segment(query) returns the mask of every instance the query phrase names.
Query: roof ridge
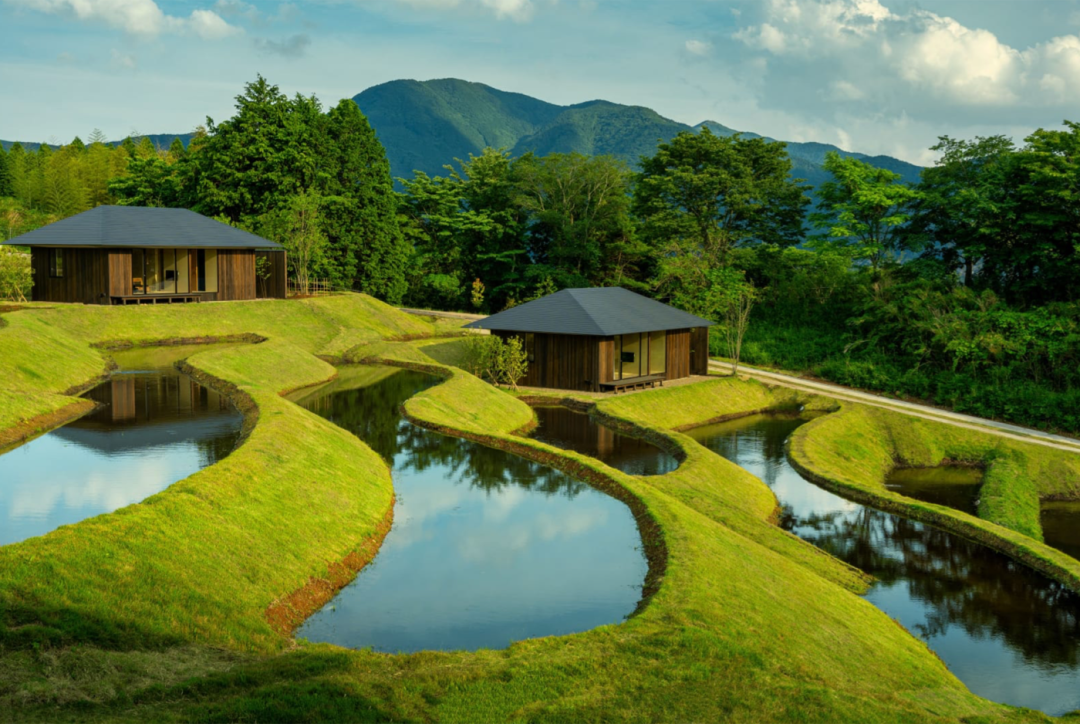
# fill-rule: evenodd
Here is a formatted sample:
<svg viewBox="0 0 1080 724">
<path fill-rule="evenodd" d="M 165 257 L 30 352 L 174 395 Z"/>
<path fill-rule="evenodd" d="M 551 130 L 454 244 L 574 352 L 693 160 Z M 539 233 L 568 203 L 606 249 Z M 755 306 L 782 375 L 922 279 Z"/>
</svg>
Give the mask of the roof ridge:
<svg viewBox="0 0 1080 724">
<path fill-rule="evenodd" d="M 603 326 L 595 318 L 589 310 L 585 307 L 574 293 L 588 288 L 581 288 L 579 289 L 570 289 L 562 290 L 568 292 L 568 295 L 577 307 L 597 328 L 602 330 Z"/>
</svg>

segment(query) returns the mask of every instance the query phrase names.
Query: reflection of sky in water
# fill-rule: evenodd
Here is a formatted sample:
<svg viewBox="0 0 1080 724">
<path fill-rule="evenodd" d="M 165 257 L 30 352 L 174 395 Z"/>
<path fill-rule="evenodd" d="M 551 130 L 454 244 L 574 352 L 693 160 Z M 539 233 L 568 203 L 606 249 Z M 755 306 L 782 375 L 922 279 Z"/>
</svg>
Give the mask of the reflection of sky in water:
<svg viewBox="0 0 1080 724">
<path fill-rule="evenodd" d="M 941 531 L 847 501 L 803 479 L 787 462 L 783 443 L 803 421 L 795 418 L 757 416 L 691 431 L 693 438 L 758 476 L 772 487 L 784 508 L 784 527 L 880 579 L 865 598 L 929 643 L 954 674 L 975 693 L 995 701 L 1038 709 L 1056 715 L 1080 708 L 1080 598 L 1063 587 L 997 553 Z"/>
<path fill-rule="evenodd" d="M 219 396 L 206 394 L 195 382 L 172 371 L 158 375 L 140 375 L 138 393 L 131 401 L 139 402 L 118 421 L 112 421 L 112 393 L 126 376 L 118 375 L 89 394 L 105 406 L 87 417 L 35 439 L 0 456 L 0 545 L 12 543 L 139 502 L 217 460 L 235 445 L 241 422 L 240 414 L 222 406 Z"/>
<path fill-rule="evenodd" d="M 433 433 L 399 422 L 396 403 L 431 383 L 426 377 L 403 372 L 349 397 L 333 412 L 323 405 L 320 413 L 342 419 L 341 406 L 365 410 L 364 425 L 371 435 L 373 416 L 383 416 L 382 424 L 400 430 L 393 468 L 396 502 L 394 524 L 376 558 L 347 588 L 299 629 L 298 637 L 390 652 L 402 651 L 501 648 L 516 640 L 577 632 L 620 621 L 635 609 L 647 568 L 633 516 L 622 503 L 554 471 L 505 453 Z"/>
</svg>

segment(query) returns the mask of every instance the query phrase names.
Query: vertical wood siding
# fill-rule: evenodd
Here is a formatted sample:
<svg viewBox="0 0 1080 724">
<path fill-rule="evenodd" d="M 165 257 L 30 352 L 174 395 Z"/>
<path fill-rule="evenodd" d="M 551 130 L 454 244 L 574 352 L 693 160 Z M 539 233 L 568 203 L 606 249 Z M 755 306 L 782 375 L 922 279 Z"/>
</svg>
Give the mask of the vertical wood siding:
<svg viewBox="0 0 1080 724">
<path fill-rule="evenodd" d="M 598 363 L 599 367 L 598 378 L 598 382 L 603 383 L 614 381 L 614 337 L 597 338 L 599 341 L 599 354 Z M 593 391 L 599 391 L 598 385 Z"/>
<path fill-rule="evenodd" d="M 130 250 L 108 250 L 109 296 L 127 296 L 132 294 L 132 254 Z"/>
<path fill-rule="evenodd" d="M 667 335 L 666 360 L 666 380 L 673 380 L 687 377 L 691 374 L 690 369 L 691 329 L 679 329 L 677 330 L 668 330 Z"/>
<path fill-rule="evenodd" d="M 63 263 L 63 278 L 51 278 L 50 273 L 50 248 L 31 247 L 31 267 L 34 284 L 32 294 L 33 301 L 82 303 L 93 304 L 109 304 L 110 275 L 109 274 L 109 250 L 61 248 Z"/>
<path fill-rule="evenodd" d="M 691 330 L 689 371 L 691 375 L 707 375 L 709 357 L 708 353 L 709 343 L 709 328 L 705 327 L 696 327 Z"/>
<path fill-rule="evenodd" d="M 536 333 L 534 337 L 533 359 L 529 364 L 527 373 L 517 384 L 529 386 L 580 391 L 599 390 L 600 362 L 600 338 L 592 336 Z M 524 340 L 525 333 L 505 332 L 492 332 L 504 340 L 518 335 Z"/>
<path fill-rule="evenodd" d="M 256 299 L 255 250 L 219 250 L 217 255 L 218 271 L 218 289 L 215 300 L 221 301 Z"/>
</svg>

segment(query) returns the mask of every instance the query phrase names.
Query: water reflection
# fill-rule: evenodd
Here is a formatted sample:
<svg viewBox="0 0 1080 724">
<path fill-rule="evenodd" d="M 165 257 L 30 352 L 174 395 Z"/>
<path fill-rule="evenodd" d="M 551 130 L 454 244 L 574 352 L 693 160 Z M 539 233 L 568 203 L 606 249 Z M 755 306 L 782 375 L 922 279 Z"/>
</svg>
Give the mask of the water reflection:
<svg viewBox="0 0 1080 724">
<path fill-rule="evenodd" d="M 1041 520 L 1045 542 L 1072 557 L 1080 560 L 1080 502 L 1074 501 L 1047 501 L 1042 504 Z"/>
<path fill-rule="evenodd" d="M 887 489 L 921 501 L 953 508 L 977 517 L 978 494 L 982 484 L 983 472 L 980 468 L 972 467 L 943 465 L 943 466 L 919 468 L 899 468 L 890 472 L 885 481 Z"/>
<path fill-rule="evenodd" d="M 806 481 L 787 462 L 783 444 L 804 419 L 793 417 L 758 416 L 690 431 L 693 438 L 765 480 L 773 488 L 784 507 L 783 525 L 794 533 L 879 579 L 866 598 L 913 632 L 922 637 L 973 692 L 996 701 L 1038 709 L 1054 715 L 1080 708 L 1080 597 L 1060 585 L 1002 555 L 941 530 L 847 501 Z"/>
<path fill-rule="evenodd" d="M 57 528 L 140 501 L 230 454 L 239 437 L 243 418 L 225 398 L 173 369 L 118 373 L 85 395 L 100 404 L 93 413 L 31 441 L 0 456 L 0 544 L 7 544 L 44 534 Z"/>
<path fill-rule="evenodd" d="M 397 497 L 394 524 L 375 561 L 330 603 L 298 629 L 298 637 L 390 652 L 498 648 L 524 638 L 572 633 L 619 621 L 636 608 L 646 567 L 635 522 L 625 505 L 559 472 L 507 453 L 410 425 L 400 418 L 399 407 L 405 400 L 438 381 L 427 375 L 378 367 L 344 368 L 335 384 L 293 399 L 362 438 L 390 463 Z"/>
<path fill-rule="evenodd" d="M 653 445 L 640 439 L 620 434 L 598 423 L 588 415 L 576 412 L 564 407 L 536 407 L 535 411 L 540 425 L 532 434 L 533 438 L 560 448 L 573 450 L 600 460 L 612 467 L 633 475 L 661 475 L 675 470 L 679 464 L 675 458 Z"/>
</svg>

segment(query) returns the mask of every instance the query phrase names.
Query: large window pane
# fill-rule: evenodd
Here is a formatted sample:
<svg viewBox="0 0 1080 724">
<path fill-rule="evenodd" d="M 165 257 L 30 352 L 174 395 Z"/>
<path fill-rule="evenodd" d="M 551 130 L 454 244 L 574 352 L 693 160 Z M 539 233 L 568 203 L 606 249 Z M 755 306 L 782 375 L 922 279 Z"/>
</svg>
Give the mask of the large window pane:
<svg viewBox="0 0 1080 724">
<path fill-rule="evenodd" d="M 149 293 L 159 293 L 162 282 L 162 275 L 159 250 L 153 249 L 147 249 L 145 255 L 146 261 L 145 270 L 146 268 L 145 278 L 146 288 Z"/>
<path fill-rule="evenodd" d="M 189 254 L 187 250 L 180 249 L 175 250 L 176 258 L 177 281 L 176 288 L 177 293 L 186 293 L 191 292 L 189 274 Z"/>
<path fill-rule="evenodd" d="M 639 376 L 641 373 L 641 362 L 642 354 L 640 334 L 630 334 L 622 336 L 623 342 L 620 357 L 621 365 L 622 379 Z"/>
<path fill-rule="evenodd" d="M 144 277 L 145 252 L 141 249 L 134 249 L 132 252 L 132 294 L 145 294 Z"/>
<path fill-rule="evenodd" d="M 218 271 L 217 254 L 216 250 L 205 250 L 205 292 L 218 292 Z"/>
<path fill-rule="evenodd" d="M 175 251 L 171 249 L 160 250 L 161 262 L 161 266 L 163 273 L 161 287 L 160 291 L 164 293 L 176 293 L 176 288 L 177 276 L 175 256 Z"/>
<path fill-rule="evenodd" d="M 664 374 L 666 371 L 666 331 L 650 332 L 649 350 L 649 374 Z"/>
<path fill-rule="evenodd" d="M 620 363 L 621 341 L 621 336 L 617 335 L 613 337 L 613 351 L 612 355 L 611 380 L 617 380 L 621 379 L 620 371 L 621 369 Z"/>
</svg>

